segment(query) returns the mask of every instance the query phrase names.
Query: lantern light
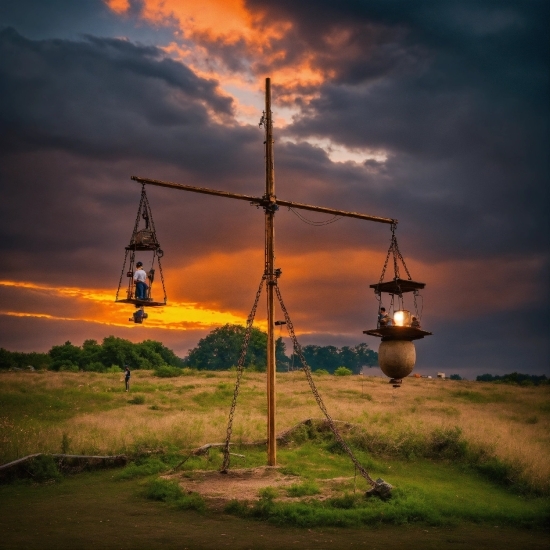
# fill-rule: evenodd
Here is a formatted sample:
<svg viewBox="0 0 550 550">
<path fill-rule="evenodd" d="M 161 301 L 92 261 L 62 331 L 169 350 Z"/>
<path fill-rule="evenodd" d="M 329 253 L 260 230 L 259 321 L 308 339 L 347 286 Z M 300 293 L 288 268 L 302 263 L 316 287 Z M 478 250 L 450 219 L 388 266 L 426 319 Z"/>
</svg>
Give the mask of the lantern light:
<svg viewBox="0 0 550 550">
<path fill-rule="evenodd" d="M 411 313 L 406 310 L 399 310 L 394 312 L 393 320 L 395 326 L 406 327 L 411 327 Z"/>
</svg>

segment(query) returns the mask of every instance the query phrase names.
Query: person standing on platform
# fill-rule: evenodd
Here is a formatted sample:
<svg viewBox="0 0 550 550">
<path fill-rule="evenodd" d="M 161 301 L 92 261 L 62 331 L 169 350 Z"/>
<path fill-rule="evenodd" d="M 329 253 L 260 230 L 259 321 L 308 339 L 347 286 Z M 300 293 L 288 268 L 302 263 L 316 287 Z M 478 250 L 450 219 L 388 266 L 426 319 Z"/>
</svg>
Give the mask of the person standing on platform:
<svg viewBox="0 0 550 550">
<path fill-rule="evenodd" d="M 147 275 L 143 268 L 143 263 L 139 260 L 136 265 L 136 270 L 134 274 L 134 281 L 136 286 L 135 295 L 136 300 L 147 300 L 147 283 L 146 285 Z"/>
</svg>

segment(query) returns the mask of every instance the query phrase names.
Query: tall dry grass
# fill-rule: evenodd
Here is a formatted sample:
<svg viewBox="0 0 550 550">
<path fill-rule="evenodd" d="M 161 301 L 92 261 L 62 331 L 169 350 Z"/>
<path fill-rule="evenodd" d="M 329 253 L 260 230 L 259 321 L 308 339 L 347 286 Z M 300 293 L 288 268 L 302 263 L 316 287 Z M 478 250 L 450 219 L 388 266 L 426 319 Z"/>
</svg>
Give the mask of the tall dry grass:
<svg viewBox="0 0 550 550">
<path fill-rule="evenodd" d="M 199 373 L 172 379 L 156 379 L 150 371 L 133 371 L 131 393 L 124 393 L 121 375 L 89 373 L 0 373 L 0 461 L 5 462 L 34 452 L 59 452 L 63 444 L 75 453 L 107 454 L 132 451 L 139 447 L 153 449 L 171 446 L 183 449 L 224 440 L 228 413 L 233 393 L 235 372 Z M 383 448 L 390 452 L 412 436 L 426 440 L 437 430 L 450 430 L 458 427 L 471 449 L 509 464 L 521 479 L 546 491 L 550 490 L 550 409 L 549 404 L 550 386 L 524 387 L 461 381 L 407 379 L 399 389 L 394 389 L 382 378 L 353 376 L 348 377 L 316 376 L 315 381 L 332 418 L 360 425 L 372 437 L 384 443 Z M 232 434 L 236 442 L 263 439 L 266 435 L 266 374 L 246 373 L 243 379 Z M 277 430 L 282 431 L 307 418 L 321 418 L 321 414 L 302 372 L 277 374 Z M 143 405 L 128 402 L 136 395 L 145 397 Z"/>
</svg>

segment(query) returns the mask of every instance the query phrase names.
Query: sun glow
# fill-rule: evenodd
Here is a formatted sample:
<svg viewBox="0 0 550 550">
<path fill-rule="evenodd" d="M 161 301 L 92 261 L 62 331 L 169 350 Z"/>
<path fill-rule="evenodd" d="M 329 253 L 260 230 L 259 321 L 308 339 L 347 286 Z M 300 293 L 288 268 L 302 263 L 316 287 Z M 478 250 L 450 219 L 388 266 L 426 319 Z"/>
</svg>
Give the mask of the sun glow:
<svg viewBox="0 0 550 550">
<path fill-rule="evenodd" d="M 0 310 L 0 314 L 19 317 L 31 317 L 55 320 L 92 322 L 112 326 L 131 326 L 129 319 L 133 311 L 133 306 L 125 304 L 117 304 L 114 300 L 114 293 L 107 290 L 70 287 L 59 287 L 28 282 L 20 282 L 1 280 L 0 287 L 10 288 L 19 293 L 18 302 L 21 310 L 17 311 L 12 307 L 5 310 Z M 227 311 L 221 311 L 202 307 L 195 303 L 171 302 L 169 306 L 154 309 L 159 315 L 151 315 L 147 321 L 147 327 L 182 331 L 200 328 L 208 328 L 225 324 L 245 324 L 245 318 Z M 37 311 L 35 305 L 39 298 L 43 311 Z"/>
</svg>

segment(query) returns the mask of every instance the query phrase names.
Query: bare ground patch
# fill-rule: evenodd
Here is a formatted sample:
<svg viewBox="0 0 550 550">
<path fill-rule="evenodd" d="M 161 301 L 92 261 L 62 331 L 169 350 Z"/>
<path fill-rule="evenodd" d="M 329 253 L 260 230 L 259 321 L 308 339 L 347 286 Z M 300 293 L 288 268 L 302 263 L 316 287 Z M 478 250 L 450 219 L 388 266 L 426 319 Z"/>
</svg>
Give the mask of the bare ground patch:
<svg viewBox="0 0 550 550">
<path fill-rule="evenodd" d="M 191 472 L 180 473 L 169 475 L 164 478 L 178 482 L 182 489 L 188 492 L 196 492 L 206 499 L 223 503 L 234 499 L 243 500 L 259 500 L 259 490 L 268 487 L 272 487 L 276 489 L 283 489 L 299 481 L 300 477 L 282 474 L 279 467 L 262 466 L 257 468 L 233 469 L 224 475 L 217 471 L 208 471 L 198 470 Z"/>
<path fill-rule="evenodd" d="M 298 476 L 284 474 L 279 467 L 262 466 L 262 467 L 229 470 L 227 474 L 222 474 L 217 471 L 211 471 L 197 470 L 190 472 L 172 474 L 163 477 L 177 482 L 184 491 L 197 493 L 214 505 L 222 505 L 234 499 L 239 500 L 257 501 L 260 497 L 260 490 L 270 487 L 278 491 L 277 501 L 294 500 L 286 495 L 286 489 L 304 480 Z M 321 500 L 333 495 L 347 478 L 338 478 L 336 479 L 324 480 L 318 485 L 321 492 L 314 497 Z"/>
</svg>

